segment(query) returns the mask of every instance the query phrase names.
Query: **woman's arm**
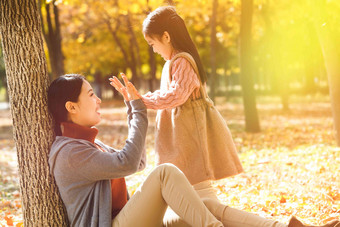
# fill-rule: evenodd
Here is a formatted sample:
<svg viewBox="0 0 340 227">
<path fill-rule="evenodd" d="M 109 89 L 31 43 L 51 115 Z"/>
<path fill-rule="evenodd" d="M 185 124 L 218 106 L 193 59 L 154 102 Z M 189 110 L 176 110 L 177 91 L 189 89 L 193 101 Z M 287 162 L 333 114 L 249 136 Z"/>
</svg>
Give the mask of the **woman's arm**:
<svg viewBox="0 0 340 227">
<path fill-rule="evenodd" d="M 180 57 L 173 63 L 171 71 L 172 79 L 168 91 L 162 91 L 158 90 L 153 93 L 148 93 L 142 96 L 142 100 L 148 109 L 160 109 L 173 108 L 181 105 L 185 103 L 190 96 L 194 90 L 200 86 L 200 82 L 197 75 L 188 60 L 184 58 Z"/>
<path fill-rule="evenodd" d="M 146 151 L 145 146 L 142 152 L 141 160 L 139 164 L 138 171 L 142 171 L 146 166 Z M 126 101 L 125 102 L 125 103 L 127 107 L 127 119 L 129 129 L 130 127 L 130 121 L 132 120 L 132 116 L 134 116 L 130 113 L 132 113 L 132 108 L 130 102 Z M 101 146 L 105 147 L 105 148 L 111 152 L 119 152 L 119 151 L 111 147 L 104 144 L 99 141 Z"/>
<path fill-rule="evenodd" d="M 141 160 L 139 164 L 138 171 L 142 171 L 146 166 L 146 150 L 144 145 L 144 148 L 142 152 Z M 128 125 L 130 129 L 130 122 L 132 119 L 132 109 L 130 103 L 131 102 L 125 102 L 126 106 L 128 107 L 127 111 L 127 115 Z"/>
<path fill-rule="evenodd" d="M 78 143 L 68 144 L 66 149 L 70 149 L 68 157 L 69 165 L 76 171 L 82 174 L 86 178 L 93 181 L 124 177 L 136 172 L 140 168 L 143 154 L 148 123 L 146 107 L 140 99 L 136 100 L 133 100 L 128 103 L 131 105 L 131 112 L 129 115 L 129 134 L 125 145 L 122 150 L 115 152 L 103 152 L 91 144 Z"/>
</svg>

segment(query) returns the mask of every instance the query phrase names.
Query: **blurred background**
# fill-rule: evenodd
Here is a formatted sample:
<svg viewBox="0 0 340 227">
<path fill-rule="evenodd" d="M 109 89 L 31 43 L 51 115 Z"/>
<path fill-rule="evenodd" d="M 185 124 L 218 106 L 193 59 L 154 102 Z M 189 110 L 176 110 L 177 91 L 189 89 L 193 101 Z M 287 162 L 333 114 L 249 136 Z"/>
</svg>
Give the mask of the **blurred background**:
<svg viewBox="0 0 340 227">
<path fill-rule="evenodd" d="M 50 81 L 65 73 L 79 73 L 85 75 L 103 101 L 101 112 L 104 120 L 98 126 L 101 132 L 98 137 L 102 142 L 121 148 L 125 143 L 127 132 L 125 108 L 121 98 L 109 84 L 108 78 L 123 71 L 142 93 L 158 89 L 164 60 L 150 49 L 142 34 L 142 23 L 147 14 L 161 5 L 173 5 L 184 20 L 203 61 L 208 77 L 208 94 L 215 102 L 219 111 L 227 122 L 232 134 L 246 173 L 217 182 L 214 186 L 218 191 L 219 198 L 228 205 L 287 223 L 290 215 L 297 215 L 307 223 L 320 224 L 333 219 L 339 219 L 340 209 L 340 38 L 340 0 L 183 0 L 179 1 L 130 0 L 38 0 L 40 16 Z M 3 55 L 1 49 L 0 59 L 0 226 L 22 226 L 23 218 L 21 207 L 16 150 L 13 138 L 13 130 L 8 101 L 6 77 Z M 155 111 L 149 111 L 150 118 L 147 139 L 147 149 L 149 168 L 143 172 L 127 179 L 129 191 L 133 193 L 155 164 L 153 158 Z"/>
<path fill-rule="evenodd" d="M 157 90 L 164 60 L 150 49 L 143 37 L 141 30 L 143 20 L 149 12 L 162 5 L 174 5 L 179 13 L 185 21 L 193 40 L 197 46 L 209 78 L 208 87 L 211 98 L 242 96 L 242 86 L 244 95 L 253 96 L 258 95 L 279 97 L 283 109 L 289 109 L 289 97 L 293 95 L 307 95 L 322 94 L 329 95 L 329 85 L 322 48 L 317 31 L 325 25 L 334 39 L 333 51 L 339 54 L 340 42 L 336 41 L 340 34 L 340 1 L 336 0 L 244 0 L 241 7 L 241 0 L 195 0 L 169 1 L 135 0 L 39 0 L 39 5 L 46 53 L 51 80 L 65 73 L 80 73 L 86 76 L 93 84 L 99 97 L 106 99 L 117 98 L 115 91 L 109 86 L 108 78 L 124 71 L 141 93 Z M 2 53 L 0 59 L 0 96 L 1 108 L 7 108 L 6 76 Z M 242 70 L 246 81 L 242 84 L 240 76 Z M 321 11 L 324 15 L 322 20 L 318 19 Z M 253 93 L 247 92 L 255 88 Z M 322 10 L 319 6 L 322 1 Z"/>
</svg>

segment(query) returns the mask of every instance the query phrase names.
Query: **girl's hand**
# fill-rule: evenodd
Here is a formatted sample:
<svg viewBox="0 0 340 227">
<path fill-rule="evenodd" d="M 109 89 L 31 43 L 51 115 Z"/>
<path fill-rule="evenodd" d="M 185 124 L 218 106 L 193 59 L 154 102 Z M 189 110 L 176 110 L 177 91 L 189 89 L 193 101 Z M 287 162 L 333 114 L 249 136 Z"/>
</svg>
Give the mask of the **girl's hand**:
<svg viewBox="0 0 340 227">
<path fill-rule="evenodd" d="M 113 78 L 108 79 L 112 82 L 110 84 L 119 92 L 123 95 L 124 99 L 124 100 L 128 101 L 133 100 L 140 99 L 140 95 L 135 87 L 132 83 L 128 81 L 127 77 L 122 73 L 121 73 L 125 86 L 119 81 L 117 77 L 113 76 Z"/>
</svg>

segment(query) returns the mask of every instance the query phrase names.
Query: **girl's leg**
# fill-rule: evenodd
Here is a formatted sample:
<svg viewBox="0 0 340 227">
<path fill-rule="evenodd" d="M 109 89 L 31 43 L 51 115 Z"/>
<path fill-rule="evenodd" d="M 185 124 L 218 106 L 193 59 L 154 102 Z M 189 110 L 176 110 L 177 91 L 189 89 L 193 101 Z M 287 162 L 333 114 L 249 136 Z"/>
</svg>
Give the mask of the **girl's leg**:
<svg viewBox="0 0 340 227">
<path fill-rule="evenodd" d="M 214 199 L 218 201 L 219 201 L 218 197 L 217 196 L 217 190 L 212 186 L 212 182 L 211 180 L 207 180 L 193 185 L 193 187 L 201 199 L 202 198 L 207 198 Z"/>
<path fill-rule="evenodd" d="M 264 218 L 248 212 L 243 211 L 233 208 L 227 206 L 214 199 L 208 198 L 202 198 L 203 202 L 214 215 L 214 216 L 224 224 L 224 226 L 231 227 L 287 227 L 287 225 L 276 221 Z"/>
<path fill-rule="evenodd" d="M 233 227 L 256 227 L 254 226 L 262 227 L 260 226 L 267 227 L 286 227 L 287 225 L 278 222 L 273 220 L 263 218 L 254 214 L 229 207 L 223 204 L 219 201 L 217 196 L 216 191 L 212 186 L 211 181 L 206 181 L 193 185 L 193 186 L 196 191 L 210 211 L 214 214 L 216 218 L 222 222 L 224 226 Z"/>
<path fill-rule="evenodd" d="M 132 227 L 136 226 L 143 227 L 157 227 L 162 226 L 162 220 L 168 204 L 186 223 L 196 227 L 203 226 L 223 226 L 209 211 L 192 188 L 189 182 L 178 168 L 172 165 L 167 164 L 158 166 L 147 178 L 143 184 L 135 193 L 113 221 L 112 226 L 115 227 Z"/>
</svg>

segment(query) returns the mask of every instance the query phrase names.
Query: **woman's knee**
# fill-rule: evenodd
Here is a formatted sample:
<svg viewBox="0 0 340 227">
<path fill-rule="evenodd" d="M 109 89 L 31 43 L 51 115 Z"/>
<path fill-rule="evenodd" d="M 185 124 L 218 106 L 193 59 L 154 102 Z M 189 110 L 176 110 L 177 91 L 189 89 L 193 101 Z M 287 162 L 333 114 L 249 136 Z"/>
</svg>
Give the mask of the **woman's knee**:
<svg viewBox="0 0 340 227">
<path fill-rule="evenodd" d="M 176 171 L 180 171 L 178 167 L 177 168 L 174 164 L 168 163 L 164 163 L 159 165 L 154 169 L 158 169 L 165 170 L 163 169 L 167 170 Z"/>
<path fill-rule="evenodd" d="M 177 167 L 174 165 L 170 163 L 165 163 L 156 167 L 153 173 L 157 175 L 162 179 L 166 178 L 167 176 L 174 175 L 181 177 L 185 177 L 181 170 Z"/>
</svg>

